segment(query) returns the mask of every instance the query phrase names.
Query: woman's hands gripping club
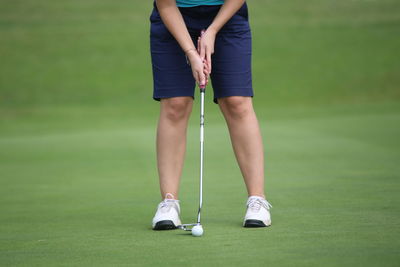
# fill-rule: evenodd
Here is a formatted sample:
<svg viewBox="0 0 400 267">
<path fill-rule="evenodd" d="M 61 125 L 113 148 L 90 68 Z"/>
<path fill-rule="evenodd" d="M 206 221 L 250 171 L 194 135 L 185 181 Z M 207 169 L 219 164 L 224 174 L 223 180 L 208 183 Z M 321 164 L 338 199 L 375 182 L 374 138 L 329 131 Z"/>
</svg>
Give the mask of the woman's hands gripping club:
<svg viewBox="0 0 400 267">
<path fill-rule="evenodd" d="M 211 72 L 211 56 L 214 51 L 215 34 L 206 32 L 207 31 L 203 30 L 197 42 L 197 51 L 193 49 L 186 51 L 186 55 L 191 66 L 193 75 L 196 81 L 199 85 L 199 87 L 204 88 L 208 83 Z"/>
</svg>

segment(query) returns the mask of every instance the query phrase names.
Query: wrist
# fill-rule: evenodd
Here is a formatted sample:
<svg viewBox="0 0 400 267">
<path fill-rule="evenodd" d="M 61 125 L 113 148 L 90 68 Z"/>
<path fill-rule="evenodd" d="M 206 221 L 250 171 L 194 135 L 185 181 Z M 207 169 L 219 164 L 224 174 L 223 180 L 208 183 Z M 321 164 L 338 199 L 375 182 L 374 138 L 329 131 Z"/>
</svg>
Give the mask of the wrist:
<svg viewBox="0 0 400 267">
<path fill-rule="evenodd" d="M 186 56 L 189 60 L 194 59 L 192 58 L 198 56 L 198 53 L 196 49 L 190 49 L 186 52 L 185 56 L 186 54 Z"/>
<path fill-rule="evenodd" d="M 197 52 L 197 49 L 193 47 L 194 48 L 191 48 L 184 50 L 184 54 L 187 56 L 188 56 L 194 52 L 198 53 Z"/>
<path fill-rule="evenodd" d="M 210 25 L 207 29 L 207 33 L 212 33 L 210 34 L 216 35 L 218 33 L 218 29 L 213 25 Z"/>
<path fill-rule="evenodd" d="M 194 60 L 194 57 L 198 56 L 198 53 L 196 49 L 189 49 L 185 51 L 185 55 L 186 59 L 188 65 L 191 65 L 192 60 Z"/>
</svg>

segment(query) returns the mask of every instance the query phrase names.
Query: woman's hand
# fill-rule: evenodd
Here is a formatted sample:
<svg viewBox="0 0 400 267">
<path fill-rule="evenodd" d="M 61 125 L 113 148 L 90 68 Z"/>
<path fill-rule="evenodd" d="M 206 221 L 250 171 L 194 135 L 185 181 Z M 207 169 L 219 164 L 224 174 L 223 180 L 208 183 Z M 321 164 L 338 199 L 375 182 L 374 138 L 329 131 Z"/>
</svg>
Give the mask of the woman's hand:
<svg viewBox="0 0 400 267">
<path fill-rule="evenodd" d="M 196 50 L 197 49 L 191 49 L 185 53 L 189 61 L 190 65 L 192 69 L 193 76 L 197 83 L 200 87 L 205 87 L 207 83 L 208 79 L 208 73 L 205 69 L 203 61 L 200 56 Z"/>
<path fill-rule="evenodd" d="M 207 68 L 204 68 L 208 71 L 208 75 L 211 74 L 212 64 L 211 60 L 211 56 L 214 52 L 214 48 L 216 35 L 217 32 L 212 29 L 213 28 L 208 28 L 201 36 L 198 43 L 198 48 L 200 56 L 204 63 L 206 64 Z"/>
</svg>

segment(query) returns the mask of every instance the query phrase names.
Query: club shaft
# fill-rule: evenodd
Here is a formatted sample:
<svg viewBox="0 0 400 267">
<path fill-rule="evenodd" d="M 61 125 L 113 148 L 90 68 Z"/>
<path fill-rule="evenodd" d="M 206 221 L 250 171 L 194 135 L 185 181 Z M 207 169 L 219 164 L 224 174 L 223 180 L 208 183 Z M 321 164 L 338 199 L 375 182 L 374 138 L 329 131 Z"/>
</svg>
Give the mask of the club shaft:
<svg viewBox="0 0 400 267">
<path fill-rule="evenodd" d="M 199 208 L 198 212 L 197 223 L 200 224 L 201 216 L 202 201 L 203 189 L 203 177 L 204 157 L 204 104 L 205 92 L 205 88 L 200 88 L 200 174 L 199 195 Z"/>
</svg>

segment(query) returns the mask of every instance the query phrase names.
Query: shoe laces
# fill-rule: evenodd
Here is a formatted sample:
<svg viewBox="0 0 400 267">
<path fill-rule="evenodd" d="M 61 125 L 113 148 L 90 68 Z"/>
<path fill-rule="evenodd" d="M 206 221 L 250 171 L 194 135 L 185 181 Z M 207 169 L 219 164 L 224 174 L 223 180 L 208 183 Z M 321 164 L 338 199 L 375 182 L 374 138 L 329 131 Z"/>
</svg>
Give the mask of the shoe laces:
<svg viewBox="0 0 400 267">
<path fill-rule="evenodd" d="M 167 192 L 165 199 L 161 202 L 160 203 L 158 208 L 162 210 L 164 212 L 169 212 L 169 210 L 173 207 L 174 207 L 177 202 L 179 203 L 179 200 L 176 200 L 174 199 L 172 194 L 168 193 Z M 166 197 L 170 196 L 173 198 L 168 198 Z"/>
<path fill-rule="evenodd" d="M 173 207 L 174 201 L 170 200 L 163 200 L 159 205 L 159 209 L 163 209 L 162 210 L 167 212 Z"/>
<path fill-rule="evenodd" d="M 257 211 L 259 211 L 261 207 L 263 207 L 267 210 L 268 210 L 273 207 L 272 206 L 268 201 L 260 197 L 250 197 L 247 202 L 247 205 L 251 210 L 259 212 Z"/>
</svg>

